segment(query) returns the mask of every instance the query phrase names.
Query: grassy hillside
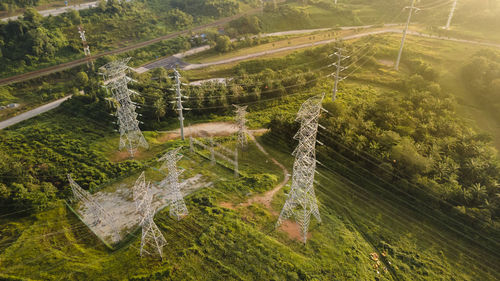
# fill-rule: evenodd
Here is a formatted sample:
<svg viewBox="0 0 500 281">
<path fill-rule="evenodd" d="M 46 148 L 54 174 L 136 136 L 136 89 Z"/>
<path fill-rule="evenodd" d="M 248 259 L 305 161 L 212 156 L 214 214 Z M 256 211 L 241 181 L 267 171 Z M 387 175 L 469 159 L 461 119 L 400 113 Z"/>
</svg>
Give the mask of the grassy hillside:
<svg viewBox="0 0 500 281">
<path fill-rule="evenodd" d="M 277 193 L 268 209 L 264 204 L 239 205 L 255 195 L 271 189 L 284 178 L 283 171 L 252 144 L 240 154 L 242 177 L 234 180 L 232 171 L 219 166 L 211 167 L 206 159 L 185 149 L 181 165 L 188 174 L 202 173 L 213 179 L 213 186 L 200 190 L 186 198 L 190 214 L 179 222 L 169 218 L 167 208 L 155 215 L 155 221 L 168 242 L 163 260 L 139 257 L 140 233 L 130 243 L 115 251 L 109 251 L 69 212 L 60 200 L 70 196 L 64 175 L 71 172 L 83 188 L 95 191 L 107 186 L 112 190 L 113 182 L 132 182 L 136 172 L 158 165 L 156 159 L 166 150 L 187 142 L 165 138 L 162 131 L 177 127 L 177 120 L 170 106 L 167 115 L 156 117 L 151 103 L 162 97 L 167 105 L 173 94 L 166 91 L 171 86 L 162 70 L 135 77 L 138 82 L 133 87 L 144 95 L 136 100 L 142 105 L 145 134 L 152 148 L 133 160 L 116 157 L 117 135 L 113 130 L 103 92 L 90 91 L 88 96 L 77 97 L 56 110 L 0 132 L 1 163 L 0 168 L 0 194 L 6 202 L 20 204 L 3 210 L 0 216 L 0 279 L 79 280 L 352 280 L 498 280 L 498 211 L 494 198 L 500 192 L 489 182 L 498 178 L 498 163 L 486 139 L 474 131 L 454 110 L 454 95 L 451 70 L 458 71 L 458 63 L 452 55 L 446 56 L 441 52 L 466 52 L 465 48 L 438 42 L 432 50 L 427 46 L 428 40 L 419 41 L 409 38 L 400 73 L 386 65 L 398 48 L 398 38 L 392 35 L 345 45 L 353 55 L 350 76 L 343 82 L 336 103 L 325 100 L 324 105 L 329 112 L 322 115 L 321 122 L 328 129 L 319 131 L 319 138 L 326 146 L 318 146 L 317 155 L 319 161 L 316 188 L 322 222 L 312 221 L 308 243 L 304 245 L 296 239 L 297 230 L 294 223 L 275 229 L 276 220 L 290 187 L 286 186 Z M 293 119 L 301 103 L 312 94 L 331 93 L 333 81 L 322 76 L 330 72 L 324 67 L 334 46 L 326 46 L 278 58 L 243 62 L 230 69 L 221 67 L 225 74 L 238 78 L 227 87 L 213 85 L 185 88 L 186 106 L 195 109 L 186 115 L 186 123 L 232 119 L 231 103 L 249 103 L 248 125 L 252 128 L 272 127 L 271 132 L 257 139 L 271 155 L 292 172 L 295 125 Z M 236 145 L 233 137 L 216 138 L 229 147 Z M 367 43 L 374 43 L 367 55 L 356 51 Z M 477 191 L 467 181 L 482 180 Z M 438 65 L 457 64 L 447 72 Z M 378 262 L 370 257 L 374 253 L 381 257 Z M 448 159 L 439 158 L 445 148 Z M 208 75 L 197 71 L 186 75 Z"/>
</svg>

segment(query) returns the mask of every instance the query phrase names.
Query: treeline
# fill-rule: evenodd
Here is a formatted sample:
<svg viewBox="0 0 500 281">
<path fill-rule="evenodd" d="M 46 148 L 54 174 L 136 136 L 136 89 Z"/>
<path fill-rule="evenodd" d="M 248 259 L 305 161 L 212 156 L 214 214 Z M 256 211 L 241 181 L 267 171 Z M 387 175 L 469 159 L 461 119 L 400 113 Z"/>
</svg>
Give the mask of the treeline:
<svg viewBox="0 0 500 281">
<path fill-rule="evenodd" d="M 199 86 L 192 85 L 183 88 L 184 101 L 183 105 L 190 109 L 187 114 L 195 118 L 212 114 L 224 114 L 233 110 L 232 104 L 255 103 L 252 108 L 257 109 L 261 106 L 265 106 L 265 103 L 260 104 L 261 101 L 270 100 L 296 93 L 304 89 L 316 85 L 319 74 L 314 72 L 299 70 L 294 71 L 288 70 L 274 71 L 269 68 L 259 73 L 251 75 L 243 73 L 237 77 L 232 78 L 224 83 L 212 82 L 203 83 Z M 142 107 L 138 110 L 145 120 L 144 129 L 155 129 L 163 126 L 178 114 L 174 109 L 175 92 L 167 89 L 173 88 L 173 81 L 168 77 L 172 75 L 162 68 L 158 68 L 151 72 L 138 77 L 139 83 L 130 86 L 142 94 L 135 99 Z"/>
<path fill-rule="evenodd" d="M 431 204 L 433 208 L 449 209 L 446 204 L 454 206 L 456 210 L 475 218 L 482 223 L 497 225 L 500 217 L 500 165 L 489 136 L 476 133 L 456 114 L 454 108 L 455 102 L 449 94 L 443 92 L 437 83 L 438 74 L 427 64 L 418 60 L 406 62 L 413 73 L 394 84 L 395 91 L 376 91 L 367 87 L 342 91 L 342 98 L 335 102 L 326 102 L 324 106 L 330 114 L 323 114 L 320 123 L 327 128 L 317 138 L 326 145 L 318 148 L 320 161 L 339 161 L 351 167 L 358 165 L 368 170 L 375 179 L 383 181 L 400 192 L 412 195 Z M 289 143 L 290 147 L 296 146 L 292 138 L 298 126 L 290 116 L 279 115 L 271 123 L 271 130 L 274 136 L 282 138 Z"/>
</svg>

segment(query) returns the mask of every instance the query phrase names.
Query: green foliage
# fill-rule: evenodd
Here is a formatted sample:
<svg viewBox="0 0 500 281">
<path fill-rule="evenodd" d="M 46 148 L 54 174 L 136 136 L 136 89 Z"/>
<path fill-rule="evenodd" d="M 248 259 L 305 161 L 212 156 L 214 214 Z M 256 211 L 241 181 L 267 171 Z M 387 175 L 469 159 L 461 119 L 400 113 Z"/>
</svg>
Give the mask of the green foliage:
<svg viewBox="0 0 500 281">
<path fill-rule="evenodd" d="M 260 33 L 262 29 L 262 25 L 261 21 L 258 17 L 254 16 L 246 16 L 239 18 L 230 22 L 229 25 L 230 30 L 225 31 L 230 34 L 234 37 L 238 35 L 251 34 L 256 34 Z"/>
<path fill-rule="evenodd" d="M 464 83 L 473 94 L 477 95 L 485 101 L 485 102 L 500 103 L 500 55 L 490 50 L 481 50 L 476 53 L 471 61 L 464 66 L 462 70 L 463 78 Z"/>
<path fill-rule="evenodd" d="M 83 96 L 78 96 L 63 105 L 61 109 L 47 114 L 35 121 L 27 121 L 29 125 L 18 129 L 6 131 L 0 134 L 0 151 L 9 151 L 9 155 L 5 153 L 0 154 L 0 180 L 3 184 L 1 201 L 15 209 L 25 209 L 33 206 L 33 211 L 47 207 L 55 198 L 55 187 L 64 198 L 67 193 L 67 181 L 66 176 L 69 172 L 85 188 L 92 189 L 109 180 L 139 168 L 140 164 L 134 161 L 127 161 L 119 163 L 111 163 L 102 153 L 95 150 L 92 146 L 92 142 L 109 136 L 107 132 L 112 132 L 110 116 L 106 113 L 105 102 L 95 102 L 91 97 Z"/>
<path fill-rule="evenodd" d="M 49 17 L 43 17 L 33 8 L 28 8 L 19 20 L 0 23 L 0 64 L 5 67 L 0 68 L 0 76 L 3 77 L 77 59 L 83 56 L 80 39 L 77 32 L 77 25 L 83 24 L 86 31 L 86 38 L 91 50 L 94 54 L 121 46 L 124 42 L 131 43 L 148 39 L 190 27 L 194 24 L 203 24 L 220 17 L 233 15 L 239 11 L 239 2 L 232 0 L 218 0 L 210 1 L 194 0 L 186 1 L 169 0 L 147 1 L 114 1 L 100 1 L 98 8 L 78 11 L 70 11 L 57 16 Z M 139 56 L 139 61 L 155 59 L 154 55 L 141 54 L 142 51 L 149 52 L 155 47 L 135 51 Z"/>
<path fill-rule="evenodd" d="M 218 36 L 215 43 L 215 49 L 217 52 L 224 53 L 230 51 L 232 48 L 232 44 L 231 40 L 228 36 L 222 35 L 223 36 Z"/>
<path fill-rule="evenodd" d="M 14 100 L 15 100 L 15 98 L 10 92 L 10 91 L 9 87 L 3 86 L 1 87 L 0 88 L 0 105 L 5 105 L 9 103 Z"/>
<path fill-rule="evenodd" d="M 193 18 L 191 15 L 184 12 L 178 9 L 173 9 L 167 13 L 167 20 L 170 25 L 179 28 L 185 28 L 191 26 L 193 22 Z"/>
</svg>

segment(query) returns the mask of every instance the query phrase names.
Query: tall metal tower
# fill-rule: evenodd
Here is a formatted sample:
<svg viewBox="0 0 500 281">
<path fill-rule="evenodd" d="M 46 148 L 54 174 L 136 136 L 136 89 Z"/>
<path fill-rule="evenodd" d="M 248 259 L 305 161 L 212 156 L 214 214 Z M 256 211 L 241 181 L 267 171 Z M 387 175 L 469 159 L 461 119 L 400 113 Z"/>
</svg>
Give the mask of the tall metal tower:
<svg viewBox="0 0 500 281">
<path fill-rule="evenodd" d="M 180 77 L 181 77 L 177 69 L 174 69 L 174 75 L 176 84 L 176 88 L 175 88 L 177 96 L 177 99 L 176 104 L 180 122 L 180 127 L 181 139 L 184 140 L 184 125 L 183 110 L 181 90 L 180 85 L 181 87 Z"/>
<path fill-rule="evenodd" d="M 452 18 L 454 14 L 455 8 L 456 10 L 457 0 L 454 0 L 453 4 L 452 4 L 448 19 L 447 18 L 447 22 L 445 28 L 446 29 L 448 30 L 450 26 Z"/>
<path fill-rule="evenodd" d="M 168 196 L 170 208 L 169 212 L 171 217 L 174 217 L 178 220 L 187 215 L 188 211 L 184 201 L 184 199 L 180 189 L 180 185 L 178 179 L 179 175 L 183 172 L 178 170 L 177 163 L 183 156 L 179 153 L 182 147 L 179 147 L 164 154 L 158 161 L 165 161 L 159 169 L 166 169 L 168 173 L 167 177 L 161 181 L 160 186 L 168 190 Z"/>
<path fill-rule="evenodd" d="M 89 192 L 81 188 L 72 178 L 70 174 L 68 174 L 67 177 L 70 184 L 73 195 L 75 200 L 82 203 L 91 215 L 93 221 L 91 225 L 95 225 L 99 224 L 103 220 L 109 223 L 111 219 L 110 215 L 105 211 L 105 209 L 92 198 Z"/>
<path fill-rule="evenodd" d="M 404 43 L 409 26 L 412 14 L 413 14 L 413 10 L 420 10 L 419 8 L 415 7 L 415 4 L 416 0 L 412 0 L 411 6 L 409 7 L 405 7 L 404 9 L 410 8 L 408 9 L 410 9 L 408 17 L 405 28 L 403 31 L 403 33 L 400 47 L 395 65 L 395 70 L 397 70 L 399 69 L 399 65 L 403 49 Z"/>
<path fill-rule="evenodd" d="M 316 165 L 316 155 L 315 151 L 316 137 L 319 125 L 318 121 L 322 108 L 322 102 L 324 94 L 309 98 L 303 103 L 297 115 L 296 121 L 302 122 L 300 128 L 294 137 L 300 141 L 293 153 L 295 159 L 293 168 L 292 183 L 290 192 L 278 219 L 276 227 L 281 225 L 286 220 L 293 217 L 300 226 L 304 244 L 307 240 L 307 235 L 311 213 L 320 223 L 321 221 L 313 185 Z"/>
<path fill-rule="evenodd" d="M 236 115 L 235 119 L 236 123 L 236 127 L 238 128 L 238 143 L 240 144 L 241 148 L 245 148 L 247 144 L 247 138 L 246 134 L 247 130 L 246 124 L 247 120 L 245 116 L 246 116 L 247 112 L 246 113 L 247 106 L 240 106 L 236 105 L 232 105 L 236 108 L 235 111 Z"/>
<path fill-rule="evenodd" d="M 149 189 L 148 189 L 144 198 L 145 212 L 141 220 L 142 233 L 141 240 L 140 253 L 141 257 L 145 254 L 152 255 L 159 254 L 160 257 L 163 258 L 163 247 L 167 244 L 166 240 L 161 232 L 157 226 L 154 222 L 154 218 L 155 210 L 151 206 L 152 199 L 152 195 Z"/>
<path fill-rule="evenodd" d="M 145 174 L 143 171 L 136 181 L 132 189 L 133 195 L 133 200 L 134 200 L 137 212 L 141 217 L 140 223 L 141 225 L 147 213 L 147 211 L 150 206 L 147 205 L 149 201 L 147 197 L 152 195 L 148 192 L 151 188 L 151 182 L 146 182 L 145 178 Z"/>
<path fill-rule="evenodd" d="M 90 61 L 93 69 L 94 65 L 92 59 L 91 61 L 91 56 L 90 49 L 87 43 L 85 35 L 85 30 L 84 30 L 82 25 L 79 25 L 78 27 L 78 31 L 80 35 L 80 37 L 82 41 L 83 48 L 85 55 L 87 58 L 87 67 L 90 67 L 89 62 Z"/>
<path fill-rule="evenodd" d="M 120 150 L 126 147 L 132 158 L 140 145 L 145 148 L 149 147 L 139 127 L 139 122 L 137 119 L 138 114 L 135 112 L 136 106 L 129 97 L 133 94 L 139 94 L 127 88 L 127 83 L 133 80 L 125 75 L 128 68 L 127 64 L 131 58 L 127 58 L 108 63 L 100 68 L 100 74 L 103 75 L 105 87 L 112 92 L 112 98 L 115 102 L 117 110 L 115 115 L 118 117 L 118 121 L 120 136 L 120 141 L 119 148 Z"/>
<path fill-rule="evenodd" d="M 337 51 L 333 54 L 329 55 L 332 56 L 336 56 L 337 58 L 337 62 L 335 63 L 330 64 L 329 66 L 335 66 L 336 68 L 335 78 L 334 87 L 332 94 L 332 101 L 335 101 L 338 88 L 338 83 L 344 79 L 346 78 L 344 77 L 340 77 L 340 72 L 348 68 L 349 67 L 345 67 L 341 66 L 341 62 L 346 59 L 350 57 L 342 55 L 343 48 L 337 48 Z"/>
</svg>

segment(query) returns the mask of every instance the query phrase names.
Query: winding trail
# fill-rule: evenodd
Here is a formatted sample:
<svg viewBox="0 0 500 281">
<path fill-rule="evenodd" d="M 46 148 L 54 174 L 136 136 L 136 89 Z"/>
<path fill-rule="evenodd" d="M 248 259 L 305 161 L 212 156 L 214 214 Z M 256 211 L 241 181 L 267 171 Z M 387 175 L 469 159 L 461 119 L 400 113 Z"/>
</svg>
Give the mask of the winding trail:
<svg viewBox="0 0 500 281">
<path fill-rule="evenodd" d="M 254 203 L 262 203 L 265 207 L 269 209 L 273 215 L 278 215 L 278 213 L 272 210 L 271 202 L 275 194 L 289 181 L 290 177 L 289 173 L 285 166 L 277 161 L 275 158 L 271 157 L 261 144 L 257 141 L 253 134 L 249 133 L 250 138 L 254 141 L 258 149 L 264 154 L 276 165 L 282 169 L 284 176 L 283 180 L 272 189 L 261 195 L 257 195 L 250 198 L 245 202 L 239 204 L 234 207 L 246 207 Z M 229 203 L 224 203 L 223 206 L 230 208 L 235 208 Z"/>
</svg>

